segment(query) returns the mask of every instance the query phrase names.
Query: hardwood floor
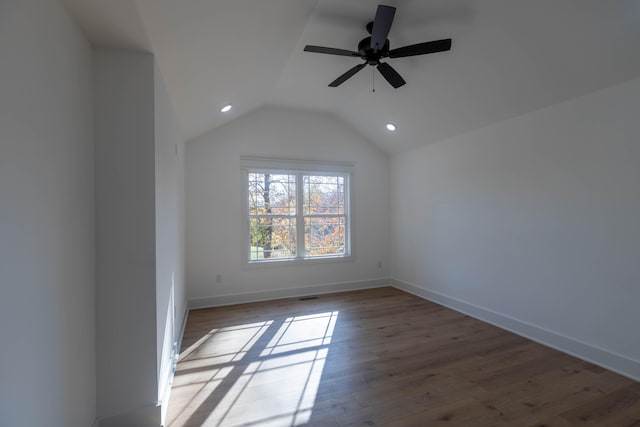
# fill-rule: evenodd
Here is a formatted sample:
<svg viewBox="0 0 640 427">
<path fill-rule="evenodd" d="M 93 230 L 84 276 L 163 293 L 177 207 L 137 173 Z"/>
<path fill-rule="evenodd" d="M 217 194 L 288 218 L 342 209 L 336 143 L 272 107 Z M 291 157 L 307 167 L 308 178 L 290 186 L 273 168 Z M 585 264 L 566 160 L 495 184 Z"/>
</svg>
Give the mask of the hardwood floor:
<svg viewBox="0 0 640 427">
<path fill-rule="evenodd" d="M 521 426 L 525 427 L 610 426 L 640 426 L 640 383 L 393 288 L 382 288 L 318 296 L 310 300 L 291 299 L 190 311 L 166 419 L 169 426 L 324 426 Z"/>
</svg>

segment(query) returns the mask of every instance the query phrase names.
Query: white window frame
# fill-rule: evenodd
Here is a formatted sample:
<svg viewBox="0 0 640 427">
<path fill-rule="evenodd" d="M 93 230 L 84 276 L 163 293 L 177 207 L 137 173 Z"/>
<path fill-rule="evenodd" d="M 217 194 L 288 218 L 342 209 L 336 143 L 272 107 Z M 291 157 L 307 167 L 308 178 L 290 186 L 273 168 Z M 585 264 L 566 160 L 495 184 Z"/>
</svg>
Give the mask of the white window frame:
<svg viewBox="0 0 640 427">
<path fill-rule="evenodd" d="M 326 161 L 313 161 L 242 156 L 240 160 L 242 179 L 242 262 L 243 267 L 251 267 L 273 265 L 296 265 L 308 263 L 312 264 L 326 262 L 352 261 L 354 257 L 353 237 L 354 223 L 353 207 L 354 203 L 354 163 Z M 249 173 L 267 173 L 296 175 L 296 211 L 296 245 L 297 253 L 295 257 L 289 258 L 275 258 L 264 260 L 250 260 L 249 217 Z M 344 255 L 332 255 L 307 257 L 304 253 L 304 225 L 303 198 L 299 196 L 303 192 L 302 179 L 303 175 L 343 176 L 345 181 L 345 246 Z"/>
</svg>

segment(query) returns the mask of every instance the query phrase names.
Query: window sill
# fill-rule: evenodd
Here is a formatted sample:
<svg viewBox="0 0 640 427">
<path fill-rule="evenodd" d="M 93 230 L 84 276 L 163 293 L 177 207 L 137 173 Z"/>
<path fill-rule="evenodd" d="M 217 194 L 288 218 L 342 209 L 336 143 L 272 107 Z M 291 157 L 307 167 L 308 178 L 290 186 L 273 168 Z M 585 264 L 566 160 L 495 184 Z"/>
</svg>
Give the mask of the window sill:
<svg viewBox="0 0 640 427">
<path fill-rule="evenodd" d="M 266 267 L 287 267 L 333 263 L 350 262 L 354 261 L 354 255 L 349 256 L 320 257 L 296 259 L 282 259 L 266 261 L 243 261 L 243 269 L 250 269 Z"/>
</svg>

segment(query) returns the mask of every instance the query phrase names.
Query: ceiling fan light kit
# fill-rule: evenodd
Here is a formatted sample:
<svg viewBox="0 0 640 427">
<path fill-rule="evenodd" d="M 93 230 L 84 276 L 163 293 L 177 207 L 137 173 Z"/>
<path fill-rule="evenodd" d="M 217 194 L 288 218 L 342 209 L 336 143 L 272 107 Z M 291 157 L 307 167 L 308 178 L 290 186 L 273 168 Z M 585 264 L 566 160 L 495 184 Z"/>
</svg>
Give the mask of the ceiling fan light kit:
<svg viewBox="0 0 640 427">
<path fill-rule="evenodd" d="M 396 89 L 407 83 L 394 68 L 386 62 L 380 62 L 384 58 L 397 58 L 421 55 L 447 51 L 451 49 L 451 39 L 444 39 L 410 45 L 391 50 L 388 37 L 395 14 L 396 8 L 385 5 L 379 5 L 373 22 L 367 23 L 366 28 L 370 35 L 359 42 L 357 51 L 310 45 L 305 46 L 304 51 L 318 53 L 354 57 L 364 60 L 364 62 L 353 67 L 329 84 L 329 87 L 337 87 L 357 73 L 367 65 L 375 66 L 388 83 Z"/>
</svg>

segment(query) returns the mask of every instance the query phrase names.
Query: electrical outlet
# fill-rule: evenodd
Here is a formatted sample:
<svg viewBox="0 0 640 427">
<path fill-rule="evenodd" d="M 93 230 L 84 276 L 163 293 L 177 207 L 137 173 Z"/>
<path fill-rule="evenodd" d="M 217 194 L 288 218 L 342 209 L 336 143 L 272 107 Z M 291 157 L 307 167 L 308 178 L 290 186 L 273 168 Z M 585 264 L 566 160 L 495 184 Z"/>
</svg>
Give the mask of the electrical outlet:
<svg viewBox="0 0 640 427">
<path fill-rule="evenodd" d="M 216 277 L 216 283 L 220 283 L 222 280 L 222 278 L 220 274 L 217 274 Z"/>
</svg>

